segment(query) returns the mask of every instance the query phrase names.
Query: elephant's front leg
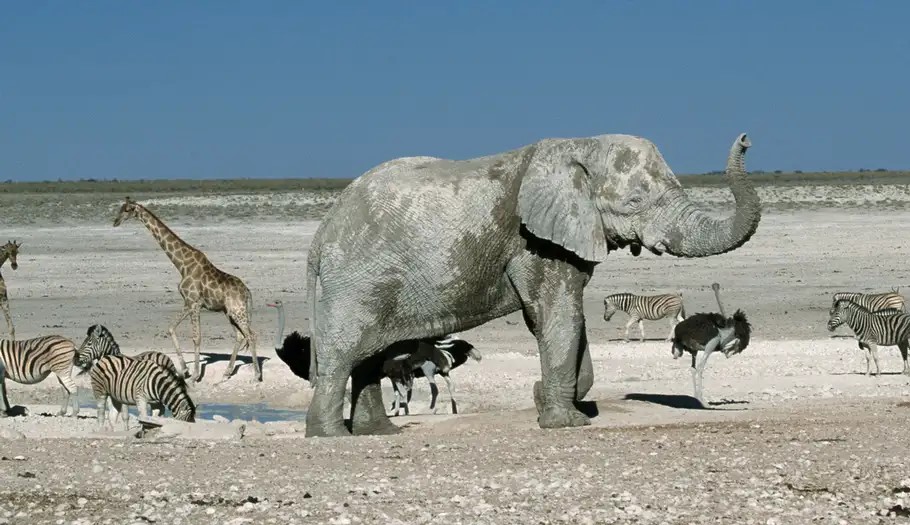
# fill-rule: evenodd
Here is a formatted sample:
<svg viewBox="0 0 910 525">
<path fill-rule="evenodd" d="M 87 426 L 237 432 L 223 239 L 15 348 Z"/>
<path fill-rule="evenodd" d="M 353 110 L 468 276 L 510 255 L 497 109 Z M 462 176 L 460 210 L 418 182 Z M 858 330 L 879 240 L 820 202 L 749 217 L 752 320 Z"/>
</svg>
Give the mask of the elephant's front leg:
<svg viewBox="0 0 910 525">
<path fill-rule="evenodd" d="M 582 426 L 591 424 L 589 418 L 576 409 L 575 402 L 585 395 L 593 383 L 593 369 L 584 332 L 584 320 L 580 300 L 575 304 L 552 305 L 541 309 L 538 342 L 541 359 L 542 380 L 535 385 L 535 398 L 539 413 L 538 423 L 541 428 L 556 428 Z"/>
<path fill-rule="evenodd" d="M 372 434 L 395 434 L 400 432 L 399 428 L 390 420 L 384 409 L 380 382 L 381 376 L 381 360 L 377 358 L 370 358 L 355 367 L 352 374 L 351 427 L 353 434 L 357 435 Z"/>
</svg>

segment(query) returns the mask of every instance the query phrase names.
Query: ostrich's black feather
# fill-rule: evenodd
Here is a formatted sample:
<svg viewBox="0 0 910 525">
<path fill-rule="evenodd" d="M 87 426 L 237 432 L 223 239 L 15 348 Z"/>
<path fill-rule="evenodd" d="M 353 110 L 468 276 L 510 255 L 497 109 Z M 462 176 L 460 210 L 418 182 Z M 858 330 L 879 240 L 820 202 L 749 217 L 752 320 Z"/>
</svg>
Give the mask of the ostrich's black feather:
<svg viewBox="0 0 910 525">
<path fill-rule="evenodd" d="M 295 331 L 285 337 L 282 348 L 276 348 L 276 353 L 282 362 L 283 361 L 295 375 L 304 379 L 309 380 L 310 370 L 310 354 L 311 350 L 310 341 L 310 337 L 301 335 L 299 332 Z"/>
</svg>

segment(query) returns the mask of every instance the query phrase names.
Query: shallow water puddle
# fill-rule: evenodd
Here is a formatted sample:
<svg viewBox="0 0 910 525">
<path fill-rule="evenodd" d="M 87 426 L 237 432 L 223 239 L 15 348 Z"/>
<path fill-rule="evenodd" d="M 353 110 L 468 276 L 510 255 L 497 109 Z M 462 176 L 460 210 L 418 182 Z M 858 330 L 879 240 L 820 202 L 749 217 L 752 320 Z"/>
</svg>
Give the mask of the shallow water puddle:
<svg viewBox="0 0 910 525">
<path fill-rule="evenodd" d="M 284 421 L 305 421 L 307 410 L 299 410 L 275 408 L 263 403 L 251 404 L 207 403 L 198 403 L 196 415 L 197 419 L 212 419 L 217 415 L 231 420 L 236 419 L 261 422 L 262 423 Z M 90 392 L 80 388 L 77 395 L 81 413 L 86 410 L 90 414 L 94 414 L 97 409 L 97 405 Z M 134 415 L 138 415 L 136 407 L 130 405 L 129 412 Z"/>
</svg>

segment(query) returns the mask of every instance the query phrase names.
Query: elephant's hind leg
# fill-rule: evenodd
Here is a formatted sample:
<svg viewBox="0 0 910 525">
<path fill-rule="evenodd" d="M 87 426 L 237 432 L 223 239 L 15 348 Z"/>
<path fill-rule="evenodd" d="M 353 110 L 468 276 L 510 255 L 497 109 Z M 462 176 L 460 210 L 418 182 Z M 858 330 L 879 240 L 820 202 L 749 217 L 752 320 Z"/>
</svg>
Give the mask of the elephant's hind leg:
<svg viewBox="0 0 910 525">
<path fill-rule="evenodd" d="M 354 435 L 377 434 L 392 434 L 399 433 L 400 429 L 390 420 L 384 409 L 380 382 L 381 376 L 380 371 L 382 354 L 367 359 L 353 369 L 352 378 L 351 428 Z"/>
</svg>

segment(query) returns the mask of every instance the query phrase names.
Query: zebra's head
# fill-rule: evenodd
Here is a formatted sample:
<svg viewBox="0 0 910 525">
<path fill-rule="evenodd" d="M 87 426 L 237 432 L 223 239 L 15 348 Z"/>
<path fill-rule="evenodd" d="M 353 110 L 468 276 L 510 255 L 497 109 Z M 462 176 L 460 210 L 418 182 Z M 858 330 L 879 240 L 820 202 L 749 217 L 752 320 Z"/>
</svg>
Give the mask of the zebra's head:
<svg viewBox="0 0 910 525">
<path fill-rule="evenodd" d="M 603 314 L 604 321 L 608 322 L 617 311 L 616 306 L 612 302 L 609 296 L 604 299 L 604 316 Z"/>
<path fill-rule="evenodd" d="M 177 404 L 176 410 L 172 409 L 173 418 L 181 421 L 190 422 L 195 422 L 195 416 L 196 408 L 191 400 L 188 396 L 183 396 Z"/>
<path fill-rule="evenodd" d="M 76 357 L 76 365 L 84 371 L 87 371 L 91 366 L 93 362 L 105 355 L 120 355 L 120 350 L 111 333 L 105 326 L 98 324 L 90 326 L 87 330 L 86 337 L 78 350 Z"/>
<path fill-rule="evenodd" d="M 829 312 L 829 319 L 827 323 L 827 327 L 828 331 L 833 331 L 845 322 L 846 322 L 846 315 L 850 302 L 845 300 L 836 300 Z"/>
</svg>

